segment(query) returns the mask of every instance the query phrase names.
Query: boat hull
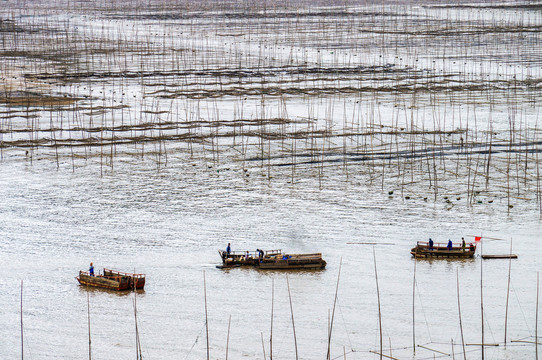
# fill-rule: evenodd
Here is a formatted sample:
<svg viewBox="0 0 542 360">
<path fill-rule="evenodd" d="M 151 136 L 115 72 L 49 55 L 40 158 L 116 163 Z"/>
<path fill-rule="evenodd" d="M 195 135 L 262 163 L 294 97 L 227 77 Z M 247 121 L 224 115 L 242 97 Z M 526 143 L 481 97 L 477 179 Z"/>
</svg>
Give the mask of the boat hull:
<svg viewBox="0 0 542 360">
<path fill-rule="evenodd" d="M 85 273 L 81 272 L 76 278 L 80 284 L 86 286 L 91 287 L 102 288 L 112 290 L 121 291 L 126 290 L 130 290 L 130 283 L 128 277 L 105 277 L 101 275 L 97 276 L 91 276 Z"/>
<path fill-rule="evenodd" d="M 109 269 L 104 269 L 104 276 L 112 277 L 119 276 L 125 276 L 129 278 L 129 288 L 139 290 L 144 289 L 146 278 L 144 274 L 127 273 Z"/>
<path fill-rule="evenodd" d="M 246 252 L 232 253 L 228 254 L 223 251 L 219 251 L 222 259 L 223 263 L 219 268 L 230 268 L 244 266 L 250 266 L 261 269 L 287 270 L 302 269 L 308 270 L 311 269 L 325 269 L 326 263 L 322 258 L 321 253 L 303 254 L 284 254 L 279 250 L 270 250 L 261 253 L 263 254 Z"/>
<path fill-rule="evenodd" d="M 410 252 L 414 257 L 419 258 L 447 258 L 451 259 L 456 258 L 473 258 L 476 250 L 476 246 L 472 244 L 463 248 L 464 247 L 454 247 L 450 250 L 445 246 L 434 246 L 430 248 L 428 245 L 418 243 L 416 247 L 412 248 Z"/>
<path fill-rule="evenodd" d="M 81 285 L 118 291 L 133 290 L 140 290 L 144 288 L 145 282 L 145 274 L 138 274 L 126 273 L 109 269 L 104 269 L 103 275 L 91 276 L 88 272 L 80 271 L 78 277 L 75 277 Z"/>
<path fill-rule="evenodd" d="M 312 269 L 324 269 L 327 263 L 323 260 L 317 261 L 318 260 L 302 263 L 290 262 L 287 260 L 279 260 L 275 262 L 263 262 L 258 265 L 258 268 L 263 269 L 290 270 L 288 269 L 303 269 L 307 270 Z"/>
</svg>

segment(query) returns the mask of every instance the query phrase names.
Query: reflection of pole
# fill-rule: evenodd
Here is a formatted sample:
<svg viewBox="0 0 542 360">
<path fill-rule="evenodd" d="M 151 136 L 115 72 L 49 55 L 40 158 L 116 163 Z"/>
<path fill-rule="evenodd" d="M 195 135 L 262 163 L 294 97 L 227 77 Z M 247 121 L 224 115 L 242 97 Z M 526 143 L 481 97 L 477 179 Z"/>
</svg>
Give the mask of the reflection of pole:
<svg viewBox="0 0 542 360">
<path fill-rule="evenodd" d="M 206 290 L 206 286 L 205 271 L 203 272 L 204 284 L 204 294 L 205 312 L 205 316 L 206 336 L 207 356 L 207 360 L 211 359 L 210 358 L 209 349 L 209 342 L 208 323 L 207 305 Z"/>
<path fill-rule="evenodd" d="M 296 356 L 296 360 L 298 360 L 298 354 L 296 337 L 295 328 L 294 318 L 292 302 L 291 297 L 291 295 L 288 277 L 286 274 L 287 285 L 288 289 L 289 298 L 291 313 L 292 322 L 294 339 L 295 350 Z"/>
<path fill-rule="evenodd" d="M 509 260 L 508 284 L 507 289 L 506 306 L 505 315 L 504 336 L 504 345 L 506 348 L 507 336 L 507 324 L 508 314 L 509 294 L 510 289 L 511 269 L 512 257 L 510 256 Z M 511 256 L 512 252 L 512 240 L 511 238 L 510 245 L 510 254 Z"/>
<path fill-rule="evenodd" d="M 456 272 L 457 286 L 457 291 L 458 309 L 459 319 L 460 329 L 461 333 L 462 347 L 464 358 L 464 360 L 466 360 L 466 355 L 464 337 L 462 322 L 461 310 L 460 303 L 459 280 L 458 271 L 456 268 L 457 274 Z"/>
<path fill-rule="evenodd" d="M 382 332 L 381 311 L 381 306 L 380 299 L 377 272 L 376 260 L 375 249 L 373 245 L 373 253 L 375 272 L 375 277 L 377 294 L 378 304 L 378 318 L 379 322 L 380 342 L 380 359 L 384 358 L 383 357 L 383 345 Z"/>
</svg>

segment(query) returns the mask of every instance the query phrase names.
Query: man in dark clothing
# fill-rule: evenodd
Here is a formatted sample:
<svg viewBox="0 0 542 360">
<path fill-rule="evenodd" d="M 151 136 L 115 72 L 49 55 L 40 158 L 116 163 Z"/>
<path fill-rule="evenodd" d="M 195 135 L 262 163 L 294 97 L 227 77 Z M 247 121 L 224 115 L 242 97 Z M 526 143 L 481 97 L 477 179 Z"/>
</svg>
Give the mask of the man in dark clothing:
<svg viewBox="0 0 542 360">
<path fill-rule="evenodd" d="M 226 249 L 227 255 L 229 258 L 231 251 L 231 247 L 229 242 Z"/>
<path fill-rule="evenodd" d="M 429 249 L 432 250 L 433 250 L 433 246 L 434 244 L 432 239 L 430 237 L 429 242 Z"/>
</svg>

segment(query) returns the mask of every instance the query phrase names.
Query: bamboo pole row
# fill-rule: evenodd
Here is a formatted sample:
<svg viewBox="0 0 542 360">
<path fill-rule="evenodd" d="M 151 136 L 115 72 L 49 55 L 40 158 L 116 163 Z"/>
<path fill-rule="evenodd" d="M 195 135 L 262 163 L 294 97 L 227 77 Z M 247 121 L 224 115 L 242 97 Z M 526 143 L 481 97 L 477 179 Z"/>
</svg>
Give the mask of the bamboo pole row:
<svg viewBox="0 0 542 360">
<path fill-rule="evenodd" d="M 255 3 L 250 11 L 236 3 L 216 5 L 219 15 L 172 15 L 172 9 L 198 7 L 194 3 L 152 1 L 151 13 L 141 13 L 135 2 L 122 3 L 127 15 L 119 15 L 115 7 L 97 2 L 69 7 L 75 14 L 92 13 L 92 25 L 77 15 L 68 23 L 58 17 L 59 0 L 45 7 L 8 7 L 3 10 L 1 39 L 7 52 L 3 54 L 0 104 L 0 152 L 20 147 L 32 164 L 34 157 L 49 153 L 58 170 L 67 157 L 72 171 L 97 159 L 101 174 L 115 171 L 116 157 L 138 153 L 153 160 L 158 170 L 168 165 L 184 144 L 189 158 L 197 158 L 217 169 L 241 158 L 243 171 L 249 167 L 264 169 L 268 180 L 288 175 L 290 184 L 303 177 L 316 177 L 320 189 L 337 173 L 347 182 L 377 183 L 381 191 L 400 189 L 403 200 L 423 188 L 422 199 L 449 200 L 450 206 L 465 198 L 469 206 L 504 198 L 509 212 L 520 199 L 535 196 L 541 209 L 539 166 L 540 132 L 537 127 L 538 115 L 533 106 L 537 99 L 536 85 L 537 69 L 527 55 L 536 53 L 540 32 L 534 31 L 542 19 L 518 5 L 513 16 L 505 17 L 495 12 L 487 19 L 483 9 L 426 6 L 422 11 L 399 5 L 379 5 L 364 13 L 346 3 L 343 9 L 328 13 L 315 4 L 306 8 L 307 13 L 292 12 L 292 4 L 274 5 L 271 9 Z M 510 61 L 502 63 L 492 57 L 503 42 L 495 39 L 509 40 Z M 473 32 L 483 45 L 488 57 L 477 57 L 470 45 Z M 221 16 L 222 12 L 242 10 L 240 18 Z M 326 17 L 331 14 L 349 20 L 331 24 Z M 391 16 L 383 23 L 378 15 L 380 11 Z M 338 41 L 344 42 L 344 49 L 329 47 Z M 306 102 L 306 111 L 300 111 L 299 101 Z M 22 74 L 19 64 L 30 64 Z M 499 115 L 506 112 L 506 127 Z M 413 22 L 405 13 L 421 20 Z"/>
</svg>

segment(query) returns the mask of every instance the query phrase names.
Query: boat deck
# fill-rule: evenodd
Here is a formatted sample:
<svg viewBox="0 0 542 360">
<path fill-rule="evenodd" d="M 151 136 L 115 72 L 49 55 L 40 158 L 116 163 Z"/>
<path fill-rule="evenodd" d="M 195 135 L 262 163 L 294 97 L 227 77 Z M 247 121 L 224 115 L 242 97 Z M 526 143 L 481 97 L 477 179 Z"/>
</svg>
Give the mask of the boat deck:
<svg viewBox="0 0 542 360">
<path fill-rule="evenodd" d="M 416 247 L 412 248 L 410 252 L 414 257 L 419 258 L 470 258 L 474 257 L 476 249 L 476 245 L 473 243 L 466 244 L 465 248 L 460 244 L 453 244 L 452 248 L 448 250 L 447 244 L 439 243 L 434 243 L 432 247 L 430 247 L 428 242 L 417 242 Z"/>
<path fill-rule="evenodd" d="M 139 274 L 127 273 L 109 269 L 104 269 L 102 275 L 91 276 L 88 272 L 80 271 L 78 276 L 76 278 L 80 284 L 85 286 L 101 288 L 119 291 L 130 290 L 139 290 L 144 288 L 145 282 L 145 274 Z"/>
<path fill-rule="evenodd" d="M 262 269 L 275 269 L 279 270 L 298 269 L 325 269 L 326 263 L 322 258 L 321 253 L 301 254 L 286 254 L 279 250 L 271 250 L 263 251 L 261 254 L 256 251 L 252 252 L 248 251 L 238 252 L 232 252 L 228 255 L 225 251 L 218 250 L 223 262 L 221 268 L 230 268 L 244 266 L 250 266 Z"/>
</svg>

